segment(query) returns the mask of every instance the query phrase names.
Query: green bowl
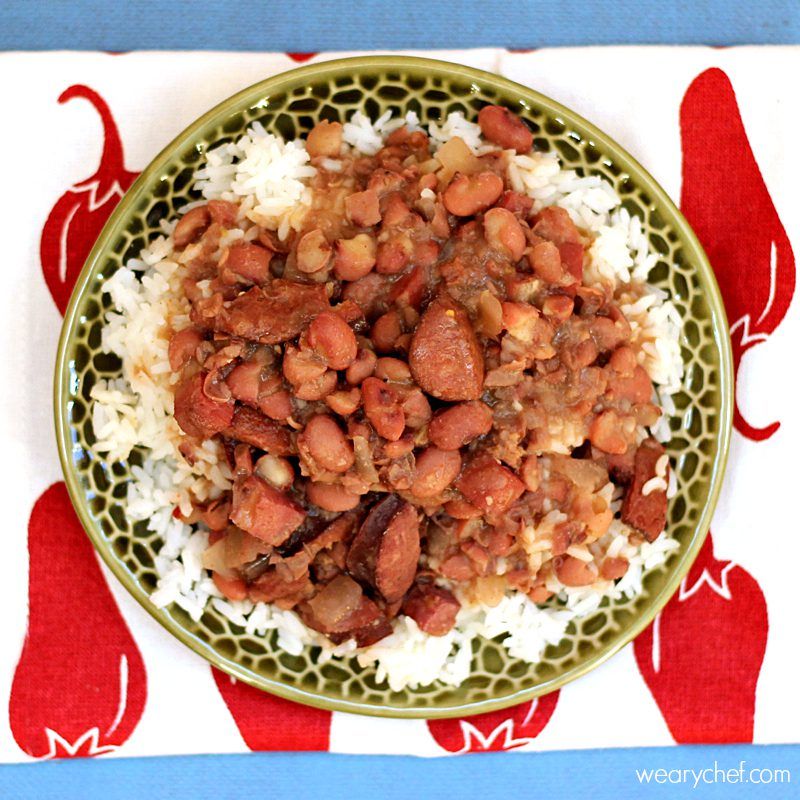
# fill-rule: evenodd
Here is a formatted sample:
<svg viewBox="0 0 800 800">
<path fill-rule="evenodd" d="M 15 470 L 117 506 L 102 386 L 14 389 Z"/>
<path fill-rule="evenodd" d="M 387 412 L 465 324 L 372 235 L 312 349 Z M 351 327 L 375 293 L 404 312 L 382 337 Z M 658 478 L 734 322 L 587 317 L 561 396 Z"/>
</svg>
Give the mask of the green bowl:
<svg viewBox="0 0 800 800">
<path fill-rule="evenodd" d="M 153 160 L 119 203 L 87 259 L 66 312 L 55 371 L 55 418 L 59 452 L 71 499 L 86 530 L 106 564 L 137 601 L 172 634 L 217 667 L 258 688 L 292 700 L 328 709 L 389 717 L 438 718 L 485 712 L 515 704 L 554 690 L 599 665 L 642 631 L 673 594 L 702 545 L 720 489 L 729 445 L 733 391 L 731 350 L 725 313 L 713 272 L 692 230 L 662 188 L 628 153 L 581 117 L 531 89 L 483 71 L 428 59 L 379 56 L 330 61 L 303 67 L 263 81 L 231 97 L 198 119 Z M 100 290 L 103 282 L 156 235 L 158 222 L 192 199 L 192 175 L 207 149 L 239 136 L 255 120 L 288 139 L 306 133 L 320 118 L 344 120 L 358 108 L 374 119 L 388 109 L 401 114 L 414 109 L 424 123 L 460 110 L 471 119 L 485 103 L 500 103 L 520 113 L 534 130 L 537 149 L 555 151 L 566 167 L 602 176 L 613 184 L 627 209 L 641 217 L 653 248 L 661 255 L 651 282 L 667 291 L 685 320 L 681 345 L 687 371 L 672 423 L 673 437 L 668 448 L 677 473 L 678 493 L 670 503 L 668 529 L 680 545 L 664 564 L 647 574 L 640 597 L 605 603 L 598 611 L 570 626 L 563 642 L 549 648 L 536 666 L 511 658 L 497 641 L 484 641 L 475 649 L 472 675 L 458 688 L 440 684 L 396 692 L 376 682 L 374 668 L 361 668 L 354 659 L 317 665 L 309 652 L 294 657 L 279 650 L 273 637 L 250 636 L 209 607 L 197 623 L 177 606 L 158 611 L 148 599 L 156 584 L 154 561 L 160 542 L 142 523 L 131 524 L 126 516 L 125 491 L 131 464 L 106 465 L 92 450 L 90 390 L 98 379 L 120 376 L 119 361 L 100 352 L 100 333 L 111 299 Z"/>
</svg>

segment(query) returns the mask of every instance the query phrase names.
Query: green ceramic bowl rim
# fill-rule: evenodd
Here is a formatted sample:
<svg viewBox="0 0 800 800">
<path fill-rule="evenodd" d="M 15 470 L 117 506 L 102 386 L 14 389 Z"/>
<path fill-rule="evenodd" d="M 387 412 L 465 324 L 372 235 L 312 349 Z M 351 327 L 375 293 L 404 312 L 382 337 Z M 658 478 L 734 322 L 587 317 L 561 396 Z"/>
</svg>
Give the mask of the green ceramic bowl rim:
<svg viewBox="0 0 800 800">
<path fill-rule="evenodd" d="M 600 665 L 640 634 L 672 596 L 689 569 L 705 539 L 719 494 L 728 456 L 732 425 L 733 393 L 733 363 L 727 320 L 719 288 L 703 249 L 688 223 L 660 185 L 630 154 L 592 124 L 559 103 L 523 85 L 485 71 L 444 61 L 415 57 L 378 55 L 333 60 L 294 69 L 258 82 L 226 99 L 191 124 L 156 156 L 125 194 L 105 225 L 78 278 L 64 317 L 55 366 L 54 407 L 58 451 L 71 501 L 96 550 L 119 581 L 160 625 L 218 668 L 240 680 L 281 697 L 324 709 L 384 717 L 437 719 L 482 713 L 505 708 L 553 691 Z M 67 406 L 69 373 L 67 359 L 78 321 L 76 315 L 102 255 L 124 218 L 156 174 L 163 170 L 176 149 L 183 148 L 212 118 L 223 118 L 238 108 L 248 107 L 265 94 L 281 92 L 287 84 L 294 86 L 305 77 L 343 75 L 372 68 L 444 73 L 477 82 L 544 109 L 583 132 L 614 159 L 651 195 L 655 206 L 669 210 L 685 241 L 689 243 L 711 312 L 715 341 L 720 353 L 720 398 L 718 448 L 709 479 L 710 491 L 690 545 L 662 590 L 651 599 L 647 610 L 626 633 L 589 660 L 537 686 L 498 698 L 437 708 L 399 708 L 322 697 L 299 688 L 264 677 L 222 657 L 157 609 L 132 575 L 115 556 L 90 517 L 85 498 L 72 466 Z"/>
</svg>

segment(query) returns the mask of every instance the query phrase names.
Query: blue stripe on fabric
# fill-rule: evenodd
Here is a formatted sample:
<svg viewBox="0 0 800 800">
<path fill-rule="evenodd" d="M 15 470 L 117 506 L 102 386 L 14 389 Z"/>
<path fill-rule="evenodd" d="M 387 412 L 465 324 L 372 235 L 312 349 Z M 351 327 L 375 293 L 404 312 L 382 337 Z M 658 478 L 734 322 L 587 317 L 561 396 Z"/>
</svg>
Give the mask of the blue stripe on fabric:
<svg viewBox="0 0 800 800">
<path fill-rule="evenodd" d="M 158 800 L 165 798 L 190 798 L 194 800 L 388 800 L 438 800 L 491 798 L 624 800 L 671 797 L 688 797 L 706 800 L 741 798 L 791 798 L 800 794 L 800 746 L 717 746 L 578 751 L 531 754 L 487 754 L 453 758 L 419 759 L 408 757 L 362 757 L 321 754 L 269 754 L 85 760 L 9 766 L 0 769 L 0 797 L 12 800 Z M 791 781 L 755 784 L 749 777 L 751 770 L 790 770 Z M 650 784 L 638 781 L 637 770 L 652 770 Z M 747 782 L 730 782 L 742 763 Z M 656 769 L 664 769 L 664 782 L 656 782 Z M 692 768 L 701 776 L 695 789 L 691 772 Z M 675 783 L 680 775 L 687 775 L 688 783 Z M 766 778 L 767 773 L 758 772 L 754 778 Z"/>
<path fill-rule="evenodd" d="M 415 48 L 456 48 L 498 46 L 514 48 L 593 44 L 646 43 L 728 45 L 754 43 L 788 44 L 800 42 L 800 4 L 795 0 L 634 0 L 590 0 L 567 2 L 556 0 L 447 0 L 443 3 L 432 0 L 338 0 L 218 0 L 213 3 L 179 0 L 170 2 L 95 0 L 4 0 L 0 5 L 0 49 L 95 49 L 102 50 L 173 49 L 279 51 L 302 52 L 332 50 Z"/>
</svg>

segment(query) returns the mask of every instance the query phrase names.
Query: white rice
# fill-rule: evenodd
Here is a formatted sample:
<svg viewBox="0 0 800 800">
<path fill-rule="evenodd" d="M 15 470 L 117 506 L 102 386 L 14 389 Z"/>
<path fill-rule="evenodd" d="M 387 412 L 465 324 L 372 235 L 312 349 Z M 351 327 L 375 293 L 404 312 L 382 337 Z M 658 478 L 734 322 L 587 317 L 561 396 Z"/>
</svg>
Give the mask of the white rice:
<svg viewBox="0 0 800 800">
<path fill-rule="evenodd" d="M 353 641 L 337 646 L 304 625 L 295 613 L 262 603 L 224 599 L 201 564 L 201 555 L 208 542 L 208 532 L 191 528 L 172 515 L 176 505 L 189 514 L 191 495 L 201 500 L 217 496 L 231 486 L 231 474 L 218 446 L 208 441 L 195 455 L 196 462 L 191 469 L 177 450 L 183 437 L 172 415 L 172 381 L 167 356 L 169 330 L 188 325 L 188 303 L 181 295 L 171 236 L 174 223 L 162 223 L 164 233 L 104 284 L 116 311 L 108 313 L 101 347 L 123 359 L 123 379 L 99 383 L 92 389 L 95 450 L 110 462 L 127 459 L 134 447 L 146 449 L 142 467 L 133 467 L 127 498 L 127 513 L 132 521 L 147 520 L 147 527 L 164 541 L 155 564 L 159 579 L 150 600 L 161 609 L 176 603 L 197 621 L 208 604 L 250 635 L 265 636 L 276 630 L 278 647 L 298 655 L 308 646 L 320 647 L 319 660 L 348 657 L 356 651 Z M 540 607 L 520 592 L 508 593 L 493 607 L 463 605 L 455 628 L 444 637 L 429 637 L 408 617 L 396 618 L 392 635 L 356 653 L 361 666 L 375 665 L 378 681 L 387 681 L 393 690 L 441 682 L 457 686 L 471 673 L 472 643 L 476 637 L 499 638 L 512 657 L 539 662 L 547 645 L 559 643 L 571 621 L 595 611 L 604 599 L 630 598 L 641 592 L 643 573 L 663 563 L 679 544 L 664 533 L 651 543 L 630 544 L 631 529 L 615 518 L 606 534 L 591 546 L 570 547 L 570 554 L 589 562 L 597 551 L 628 559 L 631 567 L 619 582 L 601 580 L 587 587 L 565 587 L 554 576 L 547 585 L 561 603 Z M 509 172 L 513 188 L 534 198 L 534 210 L 554 204 L 565 208 L 576 223 L 595 237 L 588 251 L 587 280 L 607 281 L 615 286 L 631 326 L 641 362 L 656 385 L 656 400 L 666 412 L 652 432 L 663 442 L 670 438 L 668 415 L 676 411 L 670 396 L 679 390 L 684 371 L 679 344 L 681 320 L 676 308 L 663 293 L 645 283 L 656 261 L 639 219 L 622 208 L 612 185 L 597 176 L 583 177 L 562 168 L 552 152 L 512 156 Z M 308 183 L 315 173 L 302 140 L 284 143 L 255 122 L 244 137 L 206 153 L 206 163 L 195 173 L 195 186 L 205 198 L 241 202 L 243 231 L 231 231 L 222 248 L 235 238 L 255 236 L 254 222 L 285 238 L 292 228 L 299 229 L 313 196 Z M 344 152 L 351 148 L 370 155 L 378 151 L 386 135 L 404 124 L 419 129 L 419 121 L 413 113 L 402 119 L 384 115 L 374 123 L 358 111 L 343 127 Z M 451 113 L 443 124 L 427 126 L 434 148 L 459 135 L 476 154 L 496 148 L 482 141 L 479 126 Z M 526 534 L 531 559 L 549 559 L 549 534 L 564 515 L 554 510 Z M 670 497 L 676 492 L 675 476 L 664 457 L 645 492 L 666 488 Z M 609 483 L 604 490 L 613 510 L 621 503 Z M 182 263 L 192 258 L 191 247 L 180 256 Z"/>
</svg>

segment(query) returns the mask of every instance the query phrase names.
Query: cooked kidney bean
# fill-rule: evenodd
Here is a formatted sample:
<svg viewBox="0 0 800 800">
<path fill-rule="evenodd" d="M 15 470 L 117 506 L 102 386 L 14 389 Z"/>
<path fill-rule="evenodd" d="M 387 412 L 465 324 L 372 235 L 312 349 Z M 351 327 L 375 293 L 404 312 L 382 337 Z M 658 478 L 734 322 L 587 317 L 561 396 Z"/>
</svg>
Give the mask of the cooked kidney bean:
<svg viewBox="0 0 800 800">
<path fill-rule="evenodd" d="M 211 220 L 210 214 L 207 206 L 199 206 L 191 209 L 182 216 L 175 227 L 173 234 L 173 240 L 176 248 L 181 249 L 197 240 L 210 224 Z"/>
<path fill-rule="evenodd" d="M 574 307 L 574 301 L 569 297 L 565 295 L 550 295 L 543 301 L 542 313 L 547 317 L 557 322 L 562 322 L 568 319 L 572 314 Z"/>
<path fill-rule="evenodd" d="M 615 411 L 606 410 L 596 416 L 590 426 L 589 437 L 592 444 L 599 449 L 611 454 L 621 455 L 627 451 L 629 443 L 626 437 L 621 430 L 620 417 Z"/>
<path fill-rule="evenodd" d="M 565 243 L 581 244 L 580 233 L 565 209 L 557 206 L 549 206 L 541 210 L 534 218 L 533 233 L 553 243 L 558 247 Z"/>
<path fill-rule="evenodd" d="M 458 451 L 447 451 L 434 447 L 428 447 L 417 455 L 413 482 L 411 486 L 411 491 L 414 496 L 423 499 L 433 498 L 438 496 L 453 483 L 461 469 L 461 457 Z"/>
<path fill-rule="evenodd" d="M 333 391 L 324 398 L 326 404 L 333 411 L 341 416 L 348 416 L 356 411 L 361 403 L 361 392 L 357 387 L 350 390 Z"/>
<path fill-rule="evenodd" d="M 340 428 L 330 416 L 324 415 L 315 415 L 309 419 L 304 430 L 298 438 L 298 445 L 301 449 L 301 453 L 307 451 L 314 463 L 322 469 L 337 473 L 344 473 L 354 464 L 354 455 L 352 446 Z"/>
<path fill-rule="evenodd" d="M 294 470 L 290 462 L 285 458 L 279 457 L 268 453 L 259 458 L 254 467 L 254 472 L 274 487 L 280 489 L 287 489 L 292 485 L 294 478 Z"/>
<path fill-rule="evenodd" d="M 533 135 L 520 118 L 507 109 L 500 106 L 490 105 L 481 109 L 478 116 L 478 123 L 484 136 L 490 141 L 505 149 L 512 149 L 521 154 L 529 152 L 533 146 Z"/>
<path fill-rule="evenodd" d="M 340 154 L 343 138 L 343 126 L 338 122 L 331 122 L 324 120 L 313 127 L 306 138 L 306 149 L 310 157 L 322 157 L 337 158 Z"/>
<path fill-rule="evenodd" d="M 485 404 L 479 401 L 473 401 L 458 404 L 436 415 L 432 420 L 429 426 L 428 433 L 430 441 L 442 450 L 456 450 L 488 432 L 492 427 L 493 417 L 491 409 Z"/>
<path fill-rule="evenodd" d="M 224 284 L 263 284 L 270 278 L 270 264 L 272 253 L 259 245 L 251 243 L 238 243 L 231 246 L 221 258 L 219 263 L 220 277 Z"/>
<path fill-rule="evenodd" d="M 449 212 L 457 216 L 471 216 L 490 207 L 500 196 L 503 190 L 503 180 L 493 172 L 483 172 L 476 175 L 459 175 L 454 178 L 443 194 L 443 201 L 446 208 Z"/>
<path fill-rule="evenodd" d="M 600 576 L 606 580 L 616 580 L 623 577 L 626 573 L 630 564 L 626 559 L 618 557 L 612 558 L 609 557 L 604 559 L 600 567 Z"/>
<path fill-rule="evenodd" d="M 345 204 L 346 214 L 352 223 L 361 227 L 369 227 L 378 224 L 381 220 L 381 215 L 378 195 L 376 191 L 372 189 L 352 194 L 345 198 Z"/>
<path fill-rule="evenodd" d="M 333 392 L 337 384 L 337 375 L 335 371 L 331 370 L 327 370 L 324 374 L 314 379 L 308 381 L 297 386 L 294 391 L 296 397 L 301 400 L 308 401 L 316 401 L 321 400 Z"/>
<path fill-rule="evenodd" d="M 522 226 L 512 212 L 504 208 L 495 207 L 488 210 L 484 216 L 483 223 L 487 242 L 496 251 L 503 254 L 515 262 L 522 258 L 526 245 L 526 238 Z"/>
<path fill-rule="evenodd" d="M 351 492 L 339 484 L 310 482 L 306 489 L 306 494 L 310 502 L 326 511 L 337 512 L 344 512 L 356 508 L 361 501 L 361 496 Z"/>
<path fill-rule="evenodd" d="M 398 311 L 392 310 L 378 318 L 372 328 L 371 337 L 376 350 L 381 353 L 386 353 L 391 352 L 396 349 L 397 342 L 402 333 L 402 321 Z"/>
<path fill-rule="evenodd" d="M 417 513 L 412 506 L 391 495 L 372 508 L 352 543 L 347 558 L 347 569 L 359 580 L 376 588 L 388 603 L 394 602 L 401 599 L 413 582 L 420 554 L 420 540 Z"/>
<path fill-rule="evenodd" d="M 376 255 L 377 249 L 375 241 L 369 234 L 362 233 L 350 239 L 340 239 L 336 241 L 334 260 L 334 273 L 339 280 L 354 281 L 367 275 L 373 268 L 376 262 Z"/>
<path fill-rule="evenodd" d="M 227 228 L 232 228 L 236 224 L 239 213 L 239 206 L 234 202 L 222 200 L 209 200 L 207 207 L 211 221 L 219 224 Z"/>
<path fill-rule="evenodd" d="M 381 379 L 394 382 L 401 382 L 406 383 L 411 381 L 411 373 L 407 363 L 397 358 L 387 357 L 382 357 L 377 360 L 375 371 L 375 376 Z"/>
<path fill-rule="evenodd" d="M 357 354 L 357 344 L 355 335 L 350 327 L 340 316 L 332 312 L 324 312 L 316 317 L 310 324 L 308 330 L 308 342 L 315 351 L 320 354 L 330 368 L 336 370 L 344 370 L 352 364 Z"/>
<path fill-rule="evenodd" d="M 560 253 L 556 245 L 549 241 L 540 241 L 533 246 L 528 254 L 528 259 L 532 269 L 537 276 L 546 282 L 556 284 L 560 283 L 563 273 Z"/>
<path fill-rule="evenodd" d="M 378 434 L 390 441 L 397 441 L 402 435 L 405 425 L 405 416 L 402 406 L 402 397 L 395 387 L 374 377 L 367 377 L 361 385 L 364 412 Z"/>
<path fill-rule="evenodd" d="M 358 385 L 362 383 L 364 379 L 372 375 L 375 369 L 377 361 L 377 357 L 373 350 L 363 348 L 359 348 L 355 359 L 347 369 L 346 374 L 346 381 L 352 385 Z"/>
<path fill-rule="evenodd" d="M 403 604 L 403 612 L 415 620 L 420 629 L 433 636 L 443 636 L 454 627 L 457 614 L 461 607 L 459 602 L 449 590 L 429 584 L 417 584 L 409 593 Z"/>
<path fill-rule="evenodd" d="M 385 275 L 394 275 L 402 272 L 411 260 L 414 250 L 411 240 L 407 235 L 399 234 L 379 243 L 377 250 L 375 268 L 378 273 Z"/>
<path fill-rule="evenodd" d="M 440 399 L 449 401 L 478 399 L 483 386 L 484 368 L 483 353 L 466 311 L 447 295 L 442 295 L 429 305 L 422 317 L 412 339 L 409 355 L 409 364 L 415 380 L 426 392 Z"/>
<path fill-rule="evenodd" d="M 187 327 L 173 334 L 170 340 L 168 351 L 168 357 L 171 369 L 177 372 L 192 359 L 196 357 L 197 350 L 204 340 L 202 333 L 193 327 Z"/>
<path fill-rule="evenodd" d="M 503 514 L 525 490 L 525 486 L 513 472 L 489 456 L 479 456 L 467 466 L 457 481 L 456 486 L 471 503 L 486 513 L 493 515 Z"/>
<path fill-rule="evenodd" d="M 585 562 L 579 559 L 569 555 L 562 555 L 556 557 L 553 562 L 556 576 L 564 585 L 573 587 L 589 585 L 598 580 L 598 571 L 596 566 L 591 562 Z"/>
<path fill-rule="evenodd" d="M 332 251 L 331 245 L 327 241 L 323 232 L 318 228 L 303 235 L 298 242 L 296 250 L 296 263 L 298 270 L 304 273 L 315 273 L 325 268 L 331 259 Z"/>
<path fill-rule="evenodd" d="M 283 374 L 287 381 L 293 385 L 298 386 L 318 378 L 326 372 L 327 366 L 321 354 L 313 350 L 296 348 L 292 346 L 287 346 L 283 360 Z"/>
</svg>

